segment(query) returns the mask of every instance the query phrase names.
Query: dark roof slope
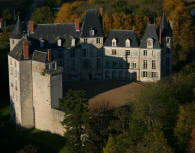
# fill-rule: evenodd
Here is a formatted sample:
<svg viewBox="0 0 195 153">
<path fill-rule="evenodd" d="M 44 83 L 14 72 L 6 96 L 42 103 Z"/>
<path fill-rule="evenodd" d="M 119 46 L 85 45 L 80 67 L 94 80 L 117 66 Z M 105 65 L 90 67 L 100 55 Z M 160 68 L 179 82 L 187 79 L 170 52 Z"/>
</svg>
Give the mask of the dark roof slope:
<svg viewBox="0 0 195 153">
<path fill-rule="evenodd" d="M 147 48 L 147 40 L 148 38 L 152 38 L 154 42 L 153 48 L 156 49 L 160 49 L 161 48 L 159 42 L 158 37 L 155 26 L 154 24 L 148 24 L 144 35 L 140 45 L 140 48 Z"/>
<path fill-rule="evenodd" d="M 35 50 L 32 56 L 32 59 L 38 61 L 42 62 L 46 62 L 47 60 L 47 52 Z"/>
<path fill-rule="evenodd" d="M 24 59 L 23 56 L 23 41 L 27 40 L 26 38 L 22 38 L 19 42 L 9 54 L 10 56 L 18 60 L 23 60 Z M 35 49 L 35 47 L 33 46 L 35 46 L 32 42 L 28 40 L 29 43 L 29 55 L 31 59 L 32 54 Z"/>
<path fill-rule="evenodd" d="M 63 39 L 67 39 L 70 36 L 74 36 L 72 37 L 78 38 L 80 33 L 78 32 L 76 32 L 75 25 L 74 23 L 60 23 L 58 24 L 35 24 L 34 33 L 29 35 L 31 36 L 29 37 L 36 39 L 42 39 L 48 41 L 50 43 L 55 43 L 59 38 Z"/>
<path fill-rule="evenodd" d="M 172 30 L 169 21 L 168 23 L 164 14 L 162 18 L 162 19 L 157 29 L 158 34 L 160 29 L 162 30 L 162 36 L 170 36 L 171 38 L 172 34 Z"/>
<path fill-rule="evenodd" d="M 83 23 L 81 29 L 81 33 L 80 37 L 104 37 L 104 35 L 102 27 L 101 19 L 99 15 L 98 16 L 98 11 L 94 9 L 91 9 L 87 10 L 87 12 L 84 18 Z M 90 29 L 93 29 L 95 31 L 94 36 L 90 36 Z"/>
<path fill-rule="evenodd" d="M 105 42 L 104 46 L 112 46 L 112 41 L 114 38 L 118 41 L 117 42 L 116 46 L 119 47 L 125 47 L 125 42 L 128 38 L 129 39 L 131 44 L 130 46 L 133 47 L 139 47 L 138 42 L 139 40 L 136 34 L 133 30 L 111 30 L 108 36 L 108 37 Z"/>
<path fill-rule="evenodd" d="M 19 18 L 19 16 L 16 24 L 15 27 L 10 36 L 10 38 L 17 39 L 21 39 L 22 37 L 22 25 L 20 19 Z"/>
</svg>

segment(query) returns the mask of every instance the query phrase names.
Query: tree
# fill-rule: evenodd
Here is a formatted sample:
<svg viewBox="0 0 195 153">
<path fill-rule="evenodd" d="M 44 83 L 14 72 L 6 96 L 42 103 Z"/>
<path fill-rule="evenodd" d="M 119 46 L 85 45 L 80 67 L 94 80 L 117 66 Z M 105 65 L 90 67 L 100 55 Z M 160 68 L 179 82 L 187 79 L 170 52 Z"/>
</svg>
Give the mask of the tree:
<svg viewBox="0 0 195 153">
<path fill-rule="evenodd" d="M 12 18 L 12 17 L 10 9 L 7 8 L 2 11 L 2 16 L 4 19 L 11 20 Z"/>
<path fill-rule="evenodd" d="M 82 19 L 85 13 L 85 11 L 83 11 L 85 6 L 85 3 L 81 1 L 75 1 L 77 2 L 69 3 L 65 3 L 61 6 L 60 10 L 57 15 L 57 17 L 54 22 L 57 23 L 72 22 L 74 22 L 76 18 Z"/>
<path fill-rule="evenodd" d="M 182 105 L 179 108 L 179 112 L 178 117 L 177 124 L 174 131 L 175 135 L 177 139 L 177 149 L 182 152 L 184 152 L 187 147 L 187 145 L 190 139 L 190 135 L 192 131 L 195 126 L 195 103 L 194 101 L 188 104 Z"/>
<path fill-rule="evenodd" d="M 88 140 L 89 136 L 89 117 L 87 101 L 88 102 L 87 98 L 85 98 L 85 92 L 81 90 L 76 91 L 70 90 L 66 93 L 64 99 L 60 100 L 60 106 L 63 110 L 65 113 L 64 119 L 62 123 L 65 128 L 66 132 L 65 131 L 65 136 L 69 141 L 70 145 L 72 149 L 71 152 L 76 153 L 82 153 L 86 151 L 87 147 Z"/>
<path fill-rule="evenodd" d="M 105 13 L 103 17 L 103 27 L 105 36 L 108 36 L 108 34 L 111 28 L 112 24 L 112 20 L 109 15 L 110 14 Z"/>
<path fill-rule="evenodd" d="M 115 141 L 112 135 L 109 136 L 109 137 L 106 145 L 104 149 L 103 147 L 103 153 L 117 153 L 115 147 Z"/>
<path fill-rule="evenodd" d="M 142 141 L 137 144 L 136 151 L 138 153 L 173 153 L 172 149 L 167 145 L 167 142 L 164 136 L 163 137 L 163 133 L 157 130 L 152 130 L 150 131 L 149 131 L 145 133 Z"/>
<path fill-rule="evenodd" d="M 53 23 L 54 17 L 53 13 L 50 7 L 46 6 L 42 6 L 44 7 L 39 8 L 38 7 L 32 15 L 31 20 L 32 20 L 36 23 L 38 24 L 43 23 Z"/>
<path fill-rule="evenodd" d="M 176 70 L 180 69 L 181 66 L 185 63 L 192 60 L 194 56 L 193 55 L 192 57 L 193 53 L 191 49 L 194 39 L 193 35 L 193 31 L 192 18 L 190 14 L 190 10 L 185 4 L 182 0 L 165 0 L 163 5 L 164 7 L 164 9 L 167 15 L 169 15 L 169 20 L 171 20 L 173 24 L 173 64 Z"/>
</svg>

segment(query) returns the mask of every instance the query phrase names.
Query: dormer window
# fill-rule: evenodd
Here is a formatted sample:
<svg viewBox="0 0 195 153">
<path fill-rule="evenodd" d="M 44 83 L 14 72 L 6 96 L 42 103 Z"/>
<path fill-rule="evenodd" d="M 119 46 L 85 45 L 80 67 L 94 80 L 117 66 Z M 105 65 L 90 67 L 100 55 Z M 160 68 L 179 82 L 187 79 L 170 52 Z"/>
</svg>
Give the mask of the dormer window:
<svg viewBox="0 0 195 153">
<path fill-rule="evenodd" d="M 126 48 L 127 47 L 130 47 L 130 40 L 128 38 L 125 43 Z"/>
<path fill-rule="evenodd" d="M 147 41 L 147 48 L 153 48 L 153 39 L 152 38 L 148 38 Z"/>
<path fill-rule="evenodd" d="M 61 47 L 62 45 L 62 40 L 60 39 L 58 39 L 57 44 L 58 47 Z"/>
<path fill-rule="evenodd" d="M 75 45 L 75 41 L 77 41 L 73 38 L 71 41 L 71 46 L 74 47 Z"/>
<path fill-rule="evenodd" d="M 116 47 L 116 41 L 115 37 L 112 41 L 112 46 L 115 47 Z"/>
<path fill-rule="evenodd" d="M 44 46 L 44 40 L 42 38 L 40 41 L 40 48 L 43 48 Z"/>
<path fill-rule="evenodd" d="M 93 29 L 90 29 L 90 36 L 94 36 L 95 33 Z"/>
</svg>

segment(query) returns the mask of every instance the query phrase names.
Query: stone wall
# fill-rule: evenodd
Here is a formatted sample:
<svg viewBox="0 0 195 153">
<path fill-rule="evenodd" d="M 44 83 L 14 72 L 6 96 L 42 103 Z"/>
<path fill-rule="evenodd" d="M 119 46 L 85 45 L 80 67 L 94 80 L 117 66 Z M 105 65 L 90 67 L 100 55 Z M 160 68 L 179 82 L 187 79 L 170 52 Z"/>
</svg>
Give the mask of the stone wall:
<svg viewBox="0 0 195 153">
<path fill-rule="evenodd" d="M 9 89 L 10 99 L 10 103 L 11 119 L 15 124 L 22 125 L 21 106 L 20 89 L 20 70 L 19 61 L 18 61 L 15 59 L 8 55 L 8 59 L 9 77 Z"/>
<path fill-rule="evenodd" d="M 32 78 L 32 61 L 30 60 L 24 60 L 20 61 L 20 94 L 21 100 L 20 98 L 21 104 L 21 110 L 22 122 L 22 126 L 26 128 L 30 128 L 34 127 L 34 118 L 33 101 L 33 96 L 32 85 L 33 87 Z"/>
<path fill-rule="evenodd" d="M 58 75 L 52 75 L 47 73 L 43 73 L 45 68 L 45 63 L 38 62 L 33 60 L 32 65 L 33 86 L 33 97 L 35 116 L 35 128 L 45 131 L 49 131 L 49 132 L 58 134 L 63 135 L 63 127 L 61 123 L 63 119 L 63 112 L 57 110 L 52 108 L 52 105 L 57 107 L 58 105 L 58 99 L 63 97 L 62 96 L 62 74 Z"/>
</svg>

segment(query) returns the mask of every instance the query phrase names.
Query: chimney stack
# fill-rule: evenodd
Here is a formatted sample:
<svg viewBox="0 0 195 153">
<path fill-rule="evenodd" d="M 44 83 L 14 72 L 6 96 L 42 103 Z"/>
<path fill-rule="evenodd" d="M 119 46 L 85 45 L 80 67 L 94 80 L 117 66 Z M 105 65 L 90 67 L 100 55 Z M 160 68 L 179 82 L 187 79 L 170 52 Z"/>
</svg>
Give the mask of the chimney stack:
<svg viewBox="0 0 195 153">
<path fill-rule="evenodd" d="M 75 27 L 76 31 L 80 31 L 80 24 L 79 19 L 76 19 L 75 22 Z"/>
<path fill-rule="evenodd" d="M 99 14 L 102 18 L 103 14 L 103 8 L 101 6 L 99 9 Z"/>
<path fill-rule="evenodd" d="M 162 29 L 160 27 L 159 32 L 159 43 L 162 44 Z"/>
<path fill-rule="evenodd" d="M 52 49 L 48 49 L 47 53 L 48 55 L 48 61 L 50 62 L 52 57 L 51 50 Z"/>
<path fill-rule="evenodd" d="M 30 33 L 34 33 L 34 21 L 29 21 L 29 31 Z"/>
<path fill-rule="evenodd" d="M 26 39 L 24 42 L 23 40 L 23 53 L 24 59 L 28 59 L 29 57 L 29 43 Z"/>
</svg>

